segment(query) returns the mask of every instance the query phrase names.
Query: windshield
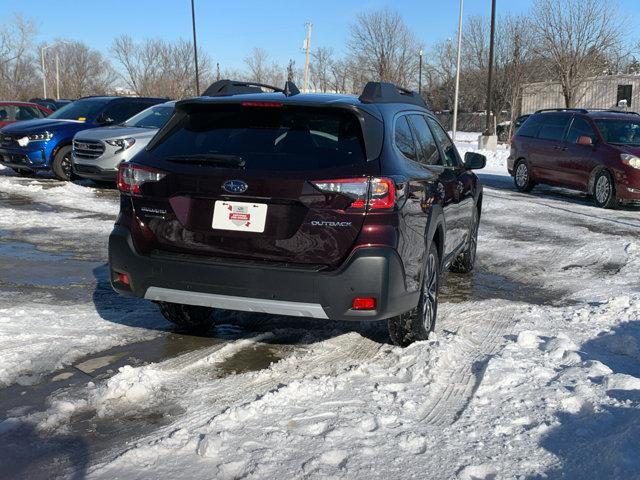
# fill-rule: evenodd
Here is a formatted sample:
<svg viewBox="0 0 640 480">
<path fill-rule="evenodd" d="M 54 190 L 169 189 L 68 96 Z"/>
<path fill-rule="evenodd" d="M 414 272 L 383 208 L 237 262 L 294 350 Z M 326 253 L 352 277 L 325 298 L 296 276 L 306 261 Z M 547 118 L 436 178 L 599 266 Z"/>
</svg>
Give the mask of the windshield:
<svg viewBox="0 0 640 480">
<path fill-rule="evenodd" d="M 245 170 L 295 171 L 361 164 L 365 158 L 361 128 L 357 118 L 349 112 L 337 109 L 296 107 L 241 107 L 237 105 L 221 105 L 214 108 L 208 107 L 187 115 L 151 149 L 158 156 L 166 158 L 173 157 L 207 157 L 235 156 L 246 162 Z"/>
<path fill-rule="evenodd" d="M 60 108 L 48 117 L 52 119 L 62 119 L 86 121 L 92 122 L 97 116 L 102 109 L 110 100 L 108 99 L 85 99 L 72 102 Z"/>
<path fill-rule="evenodd" d="M 595 121 L 606 143 L 609 143 L 619 145 L 640 145 L 640 118 L 635 120 L 627 119 L 599 119 Z"/>
<path fill-rule="evenodd" d="M 130 127 L 160 129 L 166 123 L 171 116 L 174 110 L 174 108 L 170 106 L 153 106 L 135 115 L 122 124 L 123 126 Z"/>
</svg>

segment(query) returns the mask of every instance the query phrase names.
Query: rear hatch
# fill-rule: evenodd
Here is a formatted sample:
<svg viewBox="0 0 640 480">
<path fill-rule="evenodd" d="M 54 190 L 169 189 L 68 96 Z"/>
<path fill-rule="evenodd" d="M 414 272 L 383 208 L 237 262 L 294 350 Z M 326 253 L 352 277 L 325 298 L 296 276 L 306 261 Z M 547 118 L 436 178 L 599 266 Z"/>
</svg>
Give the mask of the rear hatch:
<svg viewBox="0 0 640 480">
<path fill-rule="evenodd" d="M 363 116 L 353 109 L 296 105 L 284 103 L 251 101 L 240 103 L 197 103 L 182 105 L 175 117 L 134 163 L 151 166 L 158 172 L 156 181 L 142 184 L 139 193 L 132 197 L 135 214 L 144 224 L 152 243 L 151 252 L 162 255 L 194 256 L 241 261 L 295 264 L 303 268 L 321 268 L 338 264 L 350 251 L 363 225 L 369 184 L 366 179 L 380 175 L 380 162 L 367 160 L 363 131 Z"/>
</svg>

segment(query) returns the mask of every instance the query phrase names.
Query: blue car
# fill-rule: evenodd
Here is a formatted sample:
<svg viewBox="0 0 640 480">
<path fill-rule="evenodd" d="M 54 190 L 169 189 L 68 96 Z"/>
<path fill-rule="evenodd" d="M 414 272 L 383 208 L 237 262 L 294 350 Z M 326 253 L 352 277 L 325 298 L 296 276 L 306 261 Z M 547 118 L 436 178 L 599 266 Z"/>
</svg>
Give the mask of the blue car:
<svg viewBox="0 0 640 480">
<path fill-rule="evenodd" d="M 10 167 L 21 175 L 28 176 L 39 170 L 51 170 L 59 180 L 70 180 L 72 173 L 71 153 L 73 136 L 79 131 L 109 125 L 119 124 L 150 106 L 167 101 L 160 98 L 126 97 L 113 97 L 102 96 L 82 98 L 61 108 L 46 118 L 19 122 L 7 126 L 0 130 L 0 164 Z"/>
</svg>

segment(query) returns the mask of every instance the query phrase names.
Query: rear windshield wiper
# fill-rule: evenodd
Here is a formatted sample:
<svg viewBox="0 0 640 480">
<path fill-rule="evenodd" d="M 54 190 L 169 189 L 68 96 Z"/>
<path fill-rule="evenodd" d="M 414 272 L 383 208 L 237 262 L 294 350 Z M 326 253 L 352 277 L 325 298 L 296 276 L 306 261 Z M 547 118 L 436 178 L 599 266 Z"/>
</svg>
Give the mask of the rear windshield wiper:
<svg viewBox="0 0 640 480">
<path fill-rule="evenodd" d="M 170 162 L 180 163 L 201 164 L 213 165 L 218 166 L 232 168 L 244 168 L 246 162 L 241 156 L 235 155 L 213 154 L 195 154 L 193 155 L 179 155 L 168 157 L 166 160 Z"/>
</svg>

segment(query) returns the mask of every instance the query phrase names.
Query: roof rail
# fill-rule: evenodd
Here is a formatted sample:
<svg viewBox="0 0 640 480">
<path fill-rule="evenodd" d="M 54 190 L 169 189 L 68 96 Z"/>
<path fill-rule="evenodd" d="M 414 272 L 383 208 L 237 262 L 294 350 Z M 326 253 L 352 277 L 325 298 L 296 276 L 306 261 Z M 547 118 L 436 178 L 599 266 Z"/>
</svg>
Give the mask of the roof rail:
<svg viewBox="0 0 640 480">
<path fill-rule="evenodd" d="M 606 110 L 601 110 L 607 113 L 616 113 L 623 114 L 636 115 L 640 115 L 640 113 L 633 111 L 624 111 L 612 109 L 604 109 Z"/>
<path fill-rule="evenodd" d="M 549 108 L 547 109 L 541 109 L 536 111 L 535 113 L 552 112 L 571 112 L 588 113 L 588 110 L 581 108 Z"/>
<path fill-rule="evenodd" d="M 395 84 L 383 82 L 368 82 L 365 86 L 359 100 L 364 103 L 406 103 L 416 105 L 424 108 L 428 108 L 426 103 L 422 97 L 416 92 L 397 86 Z"/>
<path fill-rule="evenodd" d="M 293 82 L 287 81 L 283 89 L 266 84 L 251 82 L 237 81 L 225 79 L 217 81 L 212 84 L 203 92 L 202 96 L 228 96 L 242 94 L 264 93 L 264 88 L 290 96 L 296 95 L 301 92 Z"/>
</svg>

